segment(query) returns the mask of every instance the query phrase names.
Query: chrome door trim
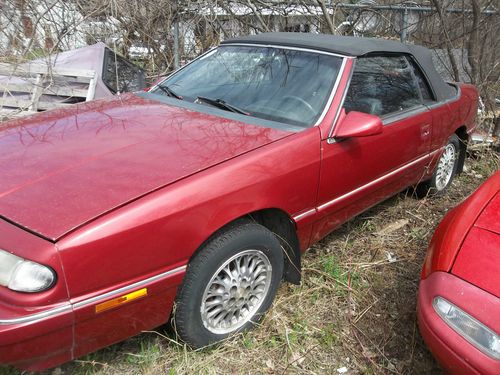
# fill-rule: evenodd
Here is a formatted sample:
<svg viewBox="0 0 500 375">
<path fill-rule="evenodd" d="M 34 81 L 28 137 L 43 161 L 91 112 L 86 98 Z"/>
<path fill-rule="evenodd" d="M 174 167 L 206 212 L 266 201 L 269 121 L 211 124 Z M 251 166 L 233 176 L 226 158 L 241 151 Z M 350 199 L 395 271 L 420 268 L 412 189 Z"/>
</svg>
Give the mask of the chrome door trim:
<svg viewBox="0 0 500 375">
<path fill-rule="evenodd" d="M 293 216 L 292 218 L 294 221 L 298 221 L 305 218 L 306 217 L 310 216 L 316 213 L 317 209 L 315 208 L 308 210 L 300 214 Z"/>
<path fill-rule="evenodd" d="M 73 303 L 72 305 L 75 309 L 83 307 L 90 305 L 118 296 L 135 289 L 138 289 L 148 284 L 168 277 L 186 270 L 187 264 L 168 271 L 158 274 L 147 279 L 142 280 L 137 282 L 99 295 L 91 298 L 85 299 L 79 302 Z"/>
<path fill-rule="evenodd" d="M 11 325 L 39 321 L 71 311 L 74 309 L 83 307 L 94 304 L 101 301 L 109 299 L 127 292 L 144 286 L 150 283 L 167 278 L 171 276 L 185 271 L 188 265 L 184 265 L 151 277 L 123 287 L 101 294 L 97 296 L 85 299 L 79 302 L 73 303 L 68 302 L 60 306 L 37 313 L 24 316 L 18 318 L 6 319 L 0 319 L 0 325 Z"/>
<path fill-rule="evenodd" d="M 72 307 L 70 303 L 65 303 L 64 305 L 37 313 L 16 318 L 8 319 L 0 319 L 0 325 L 11 325 L 25 323 L 42 320 L 46 318 L 62 314 L 63 313 L 71 311 Z"/>
</svg>

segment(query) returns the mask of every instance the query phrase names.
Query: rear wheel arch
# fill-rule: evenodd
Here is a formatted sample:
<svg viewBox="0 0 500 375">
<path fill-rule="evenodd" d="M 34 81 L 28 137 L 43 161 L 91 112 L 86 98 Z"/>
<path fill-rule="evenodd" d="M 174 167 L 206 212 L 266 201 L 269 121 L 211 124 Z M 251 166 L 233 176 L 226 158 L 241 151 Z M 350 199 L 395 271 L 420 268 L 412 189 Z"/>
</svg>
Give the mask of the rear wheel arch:
<svg viewBox="0 0 500 375">
<path fill-rule="evenodd" d="M 415 195 L 420 198 L 427 197 L 429 194 L 434 195 L 441 195 L 447 190 L 458 170 L 461 155 L 465 153 L 462 152 L 462 142 L 459 136 L 455 133 L 453 133 L 444 147 L 443 147 L 442 152 L 438 159 L 431 178 L 418 184 L 415 188 Z"/>
<path fill-rule="evenodd" d="M 467 129 L 465 126 L 461 126 L 455 130 L 454 134 L 456 134 L 459 139 L 460 142 L 459 159 L 458 158 L 456 173 L 459 174 L 463 171 L 466 155 L 467 147 L 469 139 L 468 132 L 467 134 Z"/>
</svg>

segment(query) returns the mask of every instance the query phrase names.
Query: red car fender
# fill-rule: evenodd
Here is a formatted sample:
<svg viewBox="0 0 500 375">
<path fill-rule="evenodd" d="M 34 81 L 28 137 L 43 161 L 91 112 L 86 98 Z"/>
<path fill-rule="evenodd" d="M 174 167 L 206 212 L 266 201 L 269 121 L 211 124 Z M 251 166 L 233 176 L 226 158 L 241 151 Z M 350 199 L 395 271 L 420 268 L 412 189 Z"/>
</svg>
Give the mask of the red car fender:
<svg viewBox="0 0 500 375">
<path fill-rule="evenodd" d="M 425 260 L 422 272 L 422 279 L 428 277 L 432 272 L 439 271 L 448 272 L 450 271 L 465 238 L 473 225 L 483 210 L 500 189 L 500 171 L 495 174 L 468 198 L 458 206 L 448 213 L 438 226 L 430 243 Z M 440 248 L 439 252 L 435 253 L 435 248 Z"/>
</svg>

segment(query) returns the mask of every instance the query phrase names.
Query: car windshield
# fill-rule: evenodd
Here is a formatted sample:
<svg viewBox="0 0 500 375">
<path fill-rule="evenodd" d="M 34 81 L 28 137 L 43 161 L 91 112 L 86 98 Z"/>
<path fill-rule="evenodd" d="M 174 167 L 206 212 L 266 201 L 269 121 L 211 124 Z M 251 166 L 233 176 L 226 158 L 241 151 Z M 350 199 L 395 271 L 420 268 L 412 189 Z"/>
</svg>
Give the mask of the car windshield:
<svg viewBox="0 0 500 375">
<path fill-rule="evenodd" d="M 287 123 L 304 127 L 312 126 L 323 112 L 340 69 L 343 58 L 327 54 L 299 50 L 248 46 L 220 46 L 197 59 L 159 84 L 168 90 L 156 88 L 155 93 L 172 96 L 168 91 L 175 93 L 176 97 L 203 105 L 209 105 L 259 118 Z"/>
</svg>

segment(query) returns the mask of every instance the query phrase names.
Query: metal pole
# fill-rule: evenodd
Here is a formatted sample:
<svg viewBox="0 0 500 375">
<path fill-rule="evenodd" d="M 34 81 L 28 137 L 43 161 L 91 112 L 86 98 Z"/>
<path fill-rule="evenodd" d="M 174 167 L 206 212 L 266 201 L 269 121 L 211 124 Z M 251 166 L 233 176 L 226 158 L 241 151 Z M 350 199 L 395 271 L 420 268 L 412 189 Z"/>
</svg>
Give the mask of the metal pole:
<svg viewBox="0 0 500 375">
<path fill-rule="evenodd" d="M 435 12 L 436 9 L 428 6 L 397 5 L 366 5 L 343 3 L 338 3 L 334 6 L 338 8 L 349 9 L 360 9 L 364 8 L 368 9 L 389 10 L 397 10 L 408 9 L 409 11 L 420 12 Z M 447 8 L 442 10 L 446 13 L 472 13 L 471 9 Z M 495 15 L 498 13 L 496 9 L 485 9 L 481 11 L 481 14 L 490 15 Z"/>
<path fill-rule="evenodd" d="M 177 17 L 174 23 L 174 69 L 178 69 L 180 65 L 179 60 L 179 23 Z"/>
<path fill-rule="evenodd" d="M 402 43 L 405 43 L 407 41 L 407 37 L 408 17 L 408 9 L 406 6 L 402 12 L 401 22 L 401 26 L 400 39 Z"/>
<path fill-rule="evenodd" d="M 178 0 L 175 0 L 174 5 L 173 3 L 174 17 L 174 69 L 178 69 L 180 67 L 179 60 L 179 7 Z"/>
</svg>

